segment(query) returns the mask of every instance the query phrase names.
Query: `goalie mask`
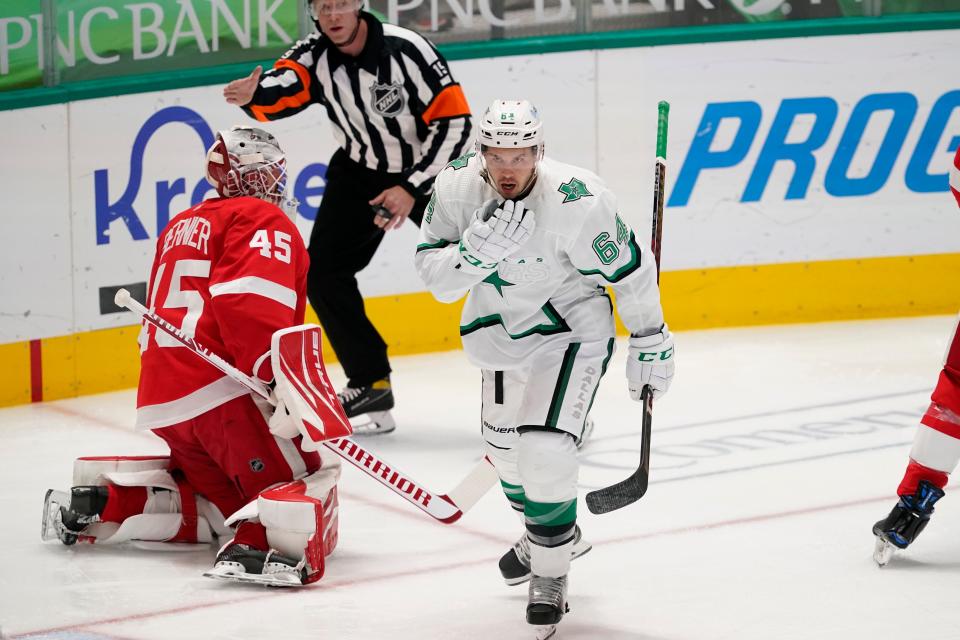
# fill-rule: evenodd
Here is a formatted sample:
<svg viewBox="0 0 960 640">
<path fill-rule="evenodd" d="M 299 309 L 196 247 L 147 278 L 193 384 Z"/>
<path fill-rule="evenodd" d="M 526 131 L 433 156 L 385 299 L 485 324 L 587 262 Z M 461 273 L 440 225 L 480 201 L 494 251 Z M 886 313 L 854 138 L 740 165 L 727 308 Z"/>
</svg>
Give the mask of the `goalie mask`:
<svg viewBox="0 0 960 640">
<path fill-rule="evenodd" d="M 245 126 L 235 126 L 228 130 L 218 132 L 214 143 L 207 153 L 206 166 L 206 178 L 222 198 L 246 196 L 256 197 L 276 205 L 283 204 L 287 179 L 285 156 L 273 135 L 261 129 Z"/>
<path fill-rule="evenodd" d="M 538 109 L 527 100 L 498 100 L 493 101 L 486 110 L 479 124 L 476 150 L 481 164 L 481 175 L 496 189 L 500 189 L 491 175 L 492 166 L 488 166 L 487 153 L 496 158 L 496 149 L 521 149 L 532 148 L 533 152 L 527 167 L 532 169 L 529 179 L 517 192 L 520 196 L 527 192 L 536 179 L 539 164 L 544 154 L 543 128 Z M 513 157 L 515 167 L 517 158 Z"/>
</svg>

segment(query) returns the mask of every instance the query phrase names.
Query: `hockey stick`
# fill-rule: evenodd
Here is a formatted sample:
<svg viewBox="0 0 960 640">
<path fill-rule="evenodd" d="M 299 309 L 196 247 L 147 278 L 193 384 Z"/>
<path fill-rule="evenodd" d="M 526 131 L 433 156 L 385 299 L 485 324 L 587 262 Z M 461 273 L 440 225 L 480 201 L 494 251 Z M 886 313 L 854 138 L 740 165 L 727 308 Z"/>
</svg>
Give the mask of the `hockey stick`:
<svg viewBox="0 0 960 640">
<path fill-rule="evenodd" d="M 650 448 L 652 427 L 653 393 L 650 385 L 644 385 L 641 394 L 641 401 L 643 409 L 642 427 L 641 457 L 639 466 L 633 474 L 619 483 L 587 493 L 586 500 L 589 510 L 595 514 L 603 514 L 626 506 L 640 499 L 647 492 L 649 476 Z M 658 105 L 658 117 L 654 192 L 651 243 L 651 248 L 655 258 L 657 269 L 657 279 L 659 280 L 666 165 L 666 150 L 669 109 L 669 103 L 661 100 Z"/>
<path fill-rule="evenodd" d="M 373 452 L 346 437 L 319 442 L 360 470 L 443 524 L 453 524 L 468 510 L 494 485 L 498 478 L 492 464 L 485 458 L 448 494 L 439 494 L 429 490 L 410 478 L 396 467 L 386 462 Z M 270 402 L 276 402 L 265 386 L 234 367 L 173 325 L 149 310 L 132 298 L 127 290 L 121 288 L 115 295 L 115 305 L 128 309 L 166 333 L 204 360 Z"/>
</svg>

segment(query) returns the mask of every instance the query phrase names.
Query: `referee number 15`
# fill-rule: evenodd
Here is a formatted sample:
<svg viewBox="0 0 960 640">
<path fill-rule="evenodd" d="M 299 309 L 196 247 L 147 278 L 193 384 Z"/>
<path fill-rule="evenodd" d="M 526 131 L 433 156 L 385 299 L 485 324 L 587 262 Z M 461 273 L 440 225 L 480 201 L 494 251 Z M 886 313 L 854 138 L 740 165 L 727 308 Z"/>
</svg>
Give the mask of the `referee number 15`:
<svg viewBox="0 0 960 640">
<path fill-rule="evenodd" d="M 277 230 L 273 230 L 273 240 L 271 244 L 269 231 L 265 229 L 259 229 L 254 234 L 249 244 L 251 248 L 259 249 L 260 254 L 264 257 L 269 258 L 275 258 L 282 262 L 289 264 L 291 260 L 291 254 L 290 247 L 291 235 L 287 233 Z"/>
</svg>

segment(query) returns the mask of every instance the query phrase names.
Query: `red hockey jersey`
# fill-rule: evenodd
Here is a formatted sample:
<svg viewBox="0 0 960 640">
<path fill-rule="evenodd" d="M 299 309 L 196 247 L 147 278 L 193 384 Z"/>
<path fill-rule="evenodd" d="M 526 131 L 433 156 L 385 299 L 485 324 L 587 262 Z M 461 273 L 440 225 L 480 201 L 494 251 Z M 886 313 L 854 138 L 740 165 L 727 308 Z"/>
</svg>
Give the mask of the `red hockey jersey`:
<svg viewBox="0 0 960 640">
<path fill-rule="evenodd" d="M 274 330 L 303 323 L 306 302 L 305 293 L 309 258 L 297 227 L 279 208 L 254 197 L 210 199 L 177 215 L 159 236 L 148 289 L 148 308 L 245 373 L 268 378 L 270 340 Z M 229 378 L 154 326 L 145 323 L 140 335 L 141 365 L 137 406 L 137 427 L 146 429 L 173 425 L 199 415 L 250 390 Z"/>
</svg>

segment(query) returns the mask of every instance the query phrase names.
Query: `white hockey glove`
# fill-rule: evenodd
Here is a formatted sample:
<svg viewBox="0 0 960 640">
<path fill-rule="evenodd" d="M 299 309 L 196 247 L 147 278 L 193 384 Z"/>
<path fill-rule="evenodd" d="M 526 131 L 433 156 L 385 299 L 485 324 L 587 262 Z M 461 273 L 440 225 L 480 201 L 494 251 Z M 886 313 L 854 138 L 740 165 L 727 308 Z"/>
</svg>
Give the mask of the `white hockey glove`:
<svg viewBox="0 0 960 640">
<path fill-rule="evenodd" d="M 296 420 L 291 415 L 282 399 L 278 399 L 276 407 L 268 422 L 268 426 L 271 434 L 281 438 L 290 439 L 294 438 L 300 434 Z"/>
<path fill-rule="evenodd" d="M 660 331 L 651 335 L 641 337 L 630 335 L 626 371 L 630 396 L 633 400 L 640 401 L 642 388 L 646 385 L 651 385 L 654 399 L 660 397 L 669 389 L 674 373 L 674 341 L 666 325 Z"/>
<path fill-rule="evenodd" d="M 506 200 L 498 209 L 495 200 L 491 200 L 474 212 L 473 220 L 462 236 L 459 248 L 461 268 L 475 272 L 494 270 L 499 262 L 519 249 L 530 237 L 535 227 L 534 212 L 526 209 L 523 201 Z"/>
</svg>

